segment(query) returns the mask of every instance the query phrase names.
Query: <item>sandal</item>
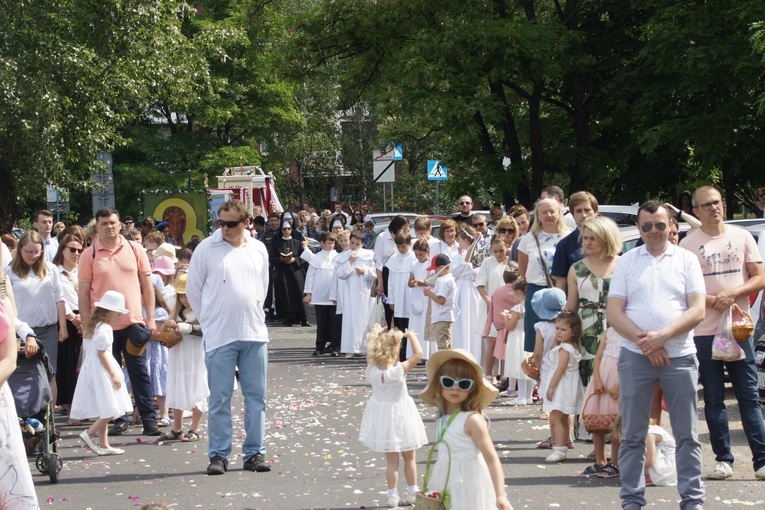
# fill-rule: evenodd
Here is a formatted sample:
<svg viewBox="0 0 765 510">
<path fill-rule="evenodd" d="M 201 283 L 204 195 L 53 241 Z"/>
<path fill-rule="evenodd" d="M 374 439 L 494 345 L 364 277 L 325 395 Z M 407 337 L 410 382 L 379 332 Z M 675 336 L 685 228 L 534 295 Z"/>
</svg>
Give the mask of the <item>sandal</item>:
<svg viewBox="0 0 765 510">
<path fill-rule="evenodd" d="M 580 474 L 581 477 L 598 475 L 598 474 L 603 472 L 607 465 L 599 465 L 597 463 L 587 467 L 584 471 L 583 470 Z"/>
<path fill-rule="evenodd" d="M 185 441 L 184 436 L 182 431 L 170 430 L 169 432 L 163 433 L 158 437 L 157 441 Z"/>
<path fill-rule="evenodd" d="M 575 446 L 573 440 L 572 442 L 571 440 L 567 442 L 566 445 L 568 449 L 574 449 Z"/>
<path fill-rule="evenodd" d="M 549 421 L 549 413 L 545 412 L 542 412 L 538 417 L 539 420 Z"/>
<path fill-rule="evenodd" d="M 194 429 L 190 430 L 185 434 L 184 439 L 186 441 L 192 442 L 197 441 L 201 438 L 198 430 L 192 430 Z"/>
<path fill-rule="evenodd" d="M 612 478 L 621 476 L 620 475 L 619 467 L 611 463 L 607 463 L 606 465 L 598 475 L 599 477 L 604 478 Z"/>
<path fill-rule="evenodd" d="M 79 420 L 73 419 L 68 419 L 67 421 L 67 425 L 70 426 L 82 426 L 83 424 L 83 422 Z"/>
<path fill-rule="evenodd" d="M 171 423 L 169 417 L 161 417 L 157 422 L 157 426 L 160 427 L 167 427 L 171 425 Z"/>
<path fill-rule="evenodd" d="M 552 449 L 554 445 L 554 443 L 549 436 L 546 440 L 536 443 L 536 447 L 540 449 Z"/>
</svg>

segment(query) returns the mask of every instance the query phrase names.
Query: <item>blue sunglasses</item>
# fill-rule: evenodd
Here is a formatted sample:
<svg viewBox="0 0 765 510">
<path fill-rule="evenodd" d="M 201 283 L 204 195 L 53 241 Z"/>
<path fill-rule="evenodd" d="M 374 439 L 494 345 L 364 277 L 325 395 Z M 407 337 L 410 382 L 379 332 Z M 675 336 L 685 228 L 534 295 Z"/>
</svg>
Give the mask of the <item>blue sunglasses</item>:
<svg viewBox="0 0 765 510">
<path fill-rule="evenodd" d="M 447 389 L 451 389 L 456 385 L 459 390 L 464 391 L 468 391 L 473 388 L 474 382 L 472 379 L 455 379 L 449 376 L 442 375 L 440 378 L 440 382 L 443 388 Z"/>
</svg>

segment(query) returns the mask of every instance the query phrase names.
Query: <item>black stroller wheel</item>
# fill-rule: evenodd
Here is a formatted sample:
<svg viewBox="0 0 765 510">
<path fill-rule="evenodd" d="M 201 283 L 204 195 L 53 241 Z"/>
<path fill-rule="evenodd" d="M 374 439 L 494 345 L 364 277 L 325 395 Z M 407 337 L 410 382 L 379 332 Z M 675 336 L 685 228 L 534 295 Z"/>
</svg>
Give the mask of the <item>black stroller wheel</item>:
<svg viewBox="0 0 765 510">
<path fill-rule="evenodd" d="M 48 474 L 49 470 L 49 460 L 47 454 L 39 453 L 36 458 L 36 467 L 41 474 Z"/>
<path fill-rule="evenodd" d="M 59 474 L 63 466 L 63 461 L 60 455 L 56 453 L 51 453 L 49 456 L 49 468 L 48 472 L 51 483 L 57 483 L 59 479 Z"/>
</svg>

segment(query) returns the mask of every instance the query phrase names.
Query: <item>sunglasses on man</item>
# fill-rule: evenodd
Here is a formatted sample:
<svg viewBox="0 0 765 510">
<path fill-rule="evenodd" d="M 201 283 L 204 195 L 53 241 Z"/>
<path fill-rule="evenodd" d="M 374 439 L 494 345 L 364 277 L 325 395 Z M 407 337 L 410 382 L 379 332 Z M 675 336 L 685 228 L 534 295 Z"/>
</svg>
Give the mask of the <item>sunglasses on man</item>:
<svg viewBox="0 0 765 510">
<path fill-rule="evenodd" d="M 226 227 L 231 229 L 235 228 L 245 220 L 241 219 L 240 220 L 232 221 L 226 221 L 220 220 L 219 222 L 221 226 L 222 227 Z"/>
</svg>

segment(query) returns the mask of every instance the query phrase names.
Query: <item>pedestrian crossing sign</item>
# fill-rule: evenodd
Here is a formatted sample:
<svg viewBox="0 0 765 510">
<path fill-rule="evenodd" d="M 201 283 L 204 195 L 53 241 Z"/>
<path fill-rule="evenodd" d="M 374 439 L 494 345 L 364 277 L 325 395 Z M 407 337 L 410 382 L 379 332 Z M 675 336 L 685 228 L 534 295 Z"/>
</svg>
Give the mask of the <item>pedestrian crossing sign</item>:
<svg viewBox="0 0 765 510">
<path fill-rule="evenodd" d="M 448 176 L 448 171 L 447 167 L 441 164 L 441 161 L 437 160 L 428 160 L 427 164 L 428 176 L 428 181 L 446 181 Z"/>
</svg>

